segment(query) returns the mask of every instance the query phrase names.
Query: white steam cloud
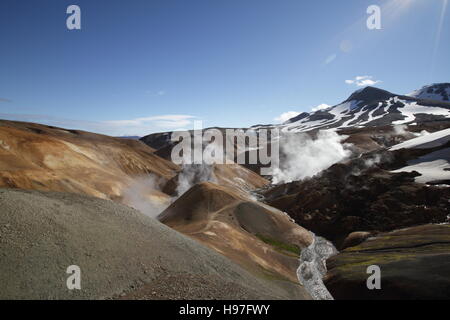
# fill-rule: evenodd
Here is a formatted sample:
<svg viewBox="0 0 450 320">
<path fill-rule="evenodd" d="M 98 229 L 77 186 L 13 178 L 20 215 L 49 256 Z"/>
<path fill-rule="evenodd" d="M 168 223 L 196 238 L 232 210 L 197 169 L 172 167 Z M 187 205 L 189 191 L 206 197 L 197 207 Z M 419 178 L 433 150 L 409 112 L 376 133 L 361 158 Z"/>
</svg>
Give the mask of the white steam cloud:
<svg viewBox="0 0 450 320">
<path fill-rule="evenodd" d="M 123 203 L 141 212 L 150 217 L 155 218 L 166 208 L 171 204 L 171 198 L 160 192 L 160 178 L 151 175 L 146 177 L 139 177 L 133 180 L 129 187 L 123 191 Z"/>
<path fill-rule="evenodd" d="M 381 163 L 382 158 L 381 155 L 377 154 L 372 157 L 368 159 L 367 158 L 364 162 L 365 167 L 369 168 L 380 163 Z"/>
<path fill-rule="evenodd" d="M 396 125 L 392 128 L 394 129 L 394 133 L 397 135 L 404 135 L 408 133 L 407 128 L 408 130 L 408 126 L 406 125 Z"/>
<path fill-rule="evenodd" d="M 177 182 L 176 194 L 173 198 L 162 192 L 163 185 L 168 181 L 153 175 L 139 177 L 134 179 L 127 189 L 123 191 L 123 203 L 141 212 L 150 217 L 155 218 L 182 195 L 192 187 L 197 184 L 203 182 L 217 182 L 214 172 L 214 167 L 210 165 L 184 165 L 178 175 Z"/>
<path fill-rule="evenodd" d="M 345 159 L 351 155 L 351 151 L 347 149 L 347 145 L 341 142 L 347 137 L 338 135 L 334 130 L 324 130 L 318 132 L 317 137 L 313 138 L 307 134 L 290 134 L 281 137 L 280 150 L 281 156 L 279 169 L 275 170 L 273 177 L 273 183 L 286 183 L 311 177 L 328 168 L 332 165 Z"/>
<path fill-rule="evenodd" d="M 313 137 L 306 133 L 294 133 L 283 134 L 280 138 L 280 165 L 273 175 L 273 183 L 286 183 L 305 179 L 313 176 L 335 164 L 351 156 L 350 145 L 341 143 L 347 137 L 338 135 L 335 130 L 321 130 Z M 176 178 L 176 187 L 173 198 L 161 191 L 166 182 L 155 176 L 137 177 L 123 193 L 123 202 L 149 216 L 155 218 L 173 202 L 198 183 L 205 182 L 218 182 L 214 172 L 215 165 L 199 164 L 183 165 Z"/>
<path fill-rule="evenodd" d="M 198 164 L 193 164 L 191 165 L 183 165 L 182 170 L 178 176 L 178 185 L 176 191 L 178 197 L 182 195 L 192 187 L 197 184 L 203 182 L 217 182 L 216 178 L 214 174 L 214 169 L 212 165 Z"/>
</svg>

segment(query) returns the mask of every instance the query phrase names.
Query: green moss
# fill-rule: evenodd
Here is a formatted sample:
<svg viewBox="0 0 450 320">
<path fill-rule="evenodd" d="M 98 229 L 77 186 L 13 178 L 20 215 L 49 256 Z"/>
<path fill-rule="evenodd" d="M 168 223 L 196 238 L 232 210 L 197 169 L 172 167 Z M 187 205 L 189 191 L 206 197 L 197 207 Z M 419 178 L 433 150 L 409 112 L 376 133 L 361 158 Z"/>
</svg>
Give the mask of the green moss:
<svg viewBox="0 0 450 320">
<path fill-rule="evenodd" d="M 278 273 L 262 268 L 262 270 L 261 277 L 264 279 L 274 281 L 283 281 L 292 282 L 292 281 L 288 279 L 288 278 Z"/>
<path fill-rule="evenodd" d="M 282 253 L 286 253 L 286 252 L 295 254 L 295 256 L 299 256 L 301 251 L 301 250 L 298 246 L 286 243 L 264 236 L 260 234 L 255 235 L 261 240 L 267 244 L 271 245 L 273 247 L 278 251 Z"/>
<path fill-rule="evenodd" d="M 396 252 L 361 254 L 357 254 L 345 253 L 340 255 L 335 263 L 334 267 L 332 268 L 334 272 L 351 275 L 358 274 L 365 271 L 368 266 L 373 265 L 385 266 L 389 264 L 404 261 L 415 261 L 422 253 L 408 250 L 403 252 Z M 435 251 L 439 252 L 448 252 L 448 247 L 442 247 Z"/>
</svg>

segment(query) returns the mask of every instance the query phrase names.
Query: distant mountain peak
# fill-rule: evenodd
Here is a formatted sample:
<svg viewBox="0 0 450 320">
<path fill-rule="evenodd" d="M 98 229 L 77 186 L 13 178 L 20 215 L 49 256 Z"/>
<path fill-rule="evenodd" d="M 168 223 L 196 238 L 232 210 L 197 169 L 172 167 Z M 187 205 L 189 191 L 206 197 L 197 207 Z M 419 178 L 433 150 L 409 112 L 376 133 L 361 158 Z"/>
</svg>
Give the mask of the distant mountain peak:
<svg viewBox="0 0 450 320">
<path fill-rule="evenodd" d="M 362 101 L 366 103 L 383 100 L 387 100 L 395 96 L 394 94 L 385 90 L 374 87 L 369 86 L 354 92 L 345 102 L 354 101 Z"/>
<path fill-rule="evenodd" d="M 299 132 L 320 129 L 325 129 L 334 128 L 339 129 L 351 127 L 367 127 L 406 124 L 417 124 L 430 121 L 440 121 L 450 118 L 450 83 L 442 83 L 426 86 L 416 91 L 408 96 L 395 94 L 385 90 L 369 86 L 356 91 L 345 101 L 327 109 L 309 113 L 303 113 L 291 119 L 282 125 L 288 130 Z"/>
<path fill-rule="evenodd" d="M 425 86 L 420 89 L 414 91 L 407 96 L 419 99 L 438 100 L 436 101 L 450 102 L 450 83 L 435 83 L 430 85 Z"/>
</svg>

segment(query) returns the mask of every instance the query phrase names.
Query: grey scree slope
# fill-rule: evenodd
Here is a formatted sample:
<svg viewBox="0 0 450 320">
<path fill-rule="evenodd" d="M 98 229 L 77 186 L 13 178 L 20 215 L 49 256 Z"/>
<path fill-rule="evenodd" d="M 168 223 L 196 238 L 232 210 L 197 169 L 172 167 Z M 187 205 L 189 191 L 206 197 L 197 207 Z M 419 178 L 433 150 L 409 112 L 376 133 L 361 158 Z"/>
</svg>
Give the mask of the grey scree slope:
<svg viewBox="0 0 450 320">
<path fill-rule="evenodd" d="M 173 291 L 178 292 L 175 298 L 186 299 L 308 299 L 309 295 L 301 286 L 287 282 L 262 279 L 255 277 L 228 259 L 131 208 L 108 201 L 74 194 L 0 189 L 0 299 L 105 299 L 132 292 L 141 287 L 151 286 L 152 281 L 160 282 L 167 278 L 167 286 L 158 286 L 157 298 L 173 297 Z M 81 290 L 68 290 L 66 284 L 67 277 L 66 270 L 69 265 L 78 265 L 81 269 Z M 204 279 L 201 284 L 185 279 Z"/>
</svg>

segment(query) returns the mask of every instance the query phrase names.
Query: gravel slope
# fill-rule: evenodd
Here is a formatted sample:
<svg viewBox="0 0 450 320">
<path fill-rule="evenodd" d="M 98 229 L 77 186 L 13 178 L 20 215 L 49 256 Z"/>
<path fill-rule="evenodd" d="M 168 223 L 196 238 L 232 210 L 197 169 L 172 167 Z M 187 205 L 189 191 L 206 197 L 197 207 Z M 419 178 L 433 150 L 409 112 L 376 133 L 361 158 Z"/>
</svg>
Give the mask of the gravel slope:
<svg viewBox="0 0 450 320">
<path fill-rule="evenodd" d="M 0 189 L 0 299 L 98 299 L 123 297 L 134 299 L 201 299 L 283 299 L 310 298 L 301 286 L 284 288 L 271 281 L 256 278 L 226 258 L 137 211 L 110 201 L 74 194 Z M 81 269 L 81 290 L 68 290 L 66 286 L 66 268 L 70 265 L 78 265 Z M 218 288 L 233 288 L 233 290 L 218 290 Z"/>
</svg>

